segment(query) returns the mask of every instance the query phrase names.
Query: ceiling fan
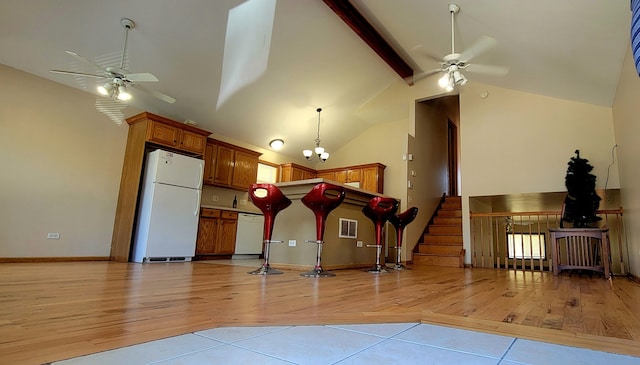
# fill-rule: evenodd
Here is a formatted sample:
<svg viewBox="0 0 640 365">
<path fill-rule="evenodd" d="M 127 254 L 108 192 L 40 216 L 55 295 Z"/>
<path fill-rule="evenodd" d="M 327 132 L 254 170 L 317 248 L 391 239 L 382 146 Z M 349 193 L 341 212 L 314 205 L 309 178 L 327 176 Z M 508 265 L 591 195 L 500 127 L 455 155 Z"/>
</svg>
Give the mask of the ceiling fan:
<svg viewBox="0 0 640 365">
<path fill-rule="evenodd" d="M 130 19 L 124 18 L 120 21 L 125 30 L 125 38 L 120 67 L 113 66 L 103 67 L 94 62 L 83 57 L 74 52 L 68 51 L 64 51 L 69 55 L 86 64 L 99 70 L 96 74 L 61 70 L 49 70 L 54 73 L 65 74 L 78 76 L 105 79 L 104 82 L 100 82 L 97 88 L 100 94 L 115 99 L 123 101 L 129 100 L 131 96 L 128 89 L 130 87 L 149 94 L 168 103 L 173 103 L 176 101 L 174 98 L 159 92 L 142 87 L 137 83 L 150 82 L 156 82 L 160 81 L 151 73 L 131 73 L 124 68 L 128 37 L 129 30 L 135 28 L 135 23 Z"/>
<path fill-rule="evenodd" d="M 508 68 L 501 66 L 486 65 L 470 63 L 471 59 L 486 51 L 490 48 L 496 45 L 497 41 L 493 38 L 486 36 L 481 37 L 477 42 L 468 49 L 460 53 L 456 53 L 455 48 L 455 32 L 454 28 L 455 16 L 460 10 L 459 6 L 455 4 L 450 4 L 449 9 L 451 16 L 451 53 L 440 59 L 430 56 L 442 64 L 440 68 L 417 74 L 410 78 L 409 82 L 414 82 L 440 72 L 446 73 L 439 79 L 439 85 L 448 91 L 452 91 L 456 85 L 463 85 L 467 83 L 467 78 L 462 74 L 461 70 L 497 76 L 505 76 L 508 72 Z"/>
</svg>

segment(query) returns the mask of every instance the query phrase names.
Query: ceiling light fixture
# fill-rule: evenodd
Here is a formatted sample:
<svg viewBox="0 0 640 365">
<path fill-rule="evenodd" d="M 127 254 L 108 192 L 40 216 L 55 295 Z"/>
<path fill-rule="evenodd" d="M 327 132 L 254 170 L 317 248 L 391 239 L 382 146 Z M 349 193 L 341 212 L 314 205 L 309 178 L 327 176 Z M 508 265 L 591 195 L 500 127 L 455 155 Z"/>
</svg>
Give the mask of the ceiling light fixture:
<svg viewBox="0 0 640 365">
<path fill-rule="evenodd" d="M 274 150 L 279 150 L 283 147 L 284 143 L 285 142 L 281 139 L 274 139 L 269 142 L 269 146 Z"/>
<path fill-rule="evenodd" d="M 450 65 L 447 69 L 445 74 L 440 78 L 438 82 L 440 87 L 444 88 L 448 92 L 452 91 L 457 84 L 461 86 L 466 84 L 468 80 L 466 78 L 460 71 L 460 68 L 456 65 Z"/>
<path fill-rule="evenodd" d="M 115 98 L 119 100 L 124 101 L 130 100 L 132 96 L 128 91 L 126 86 L 123 80 L 119 78 L 114 78 L 113 81 L 108 82 L 101 85 L 98 85 L 97 89 L 100 94 L 111 98 Z"/>
<path fill-rule="evenodd" d="M 320 146 L 320 114 L 322 110 L 321 108 L 317 108 L 318 116 L 317 137 L 315 140 L 315 147 L 313 151 L 309 149 L 303 150 L 303 154 L 307 160 L 311 160 L 314 153 L 316 154 L 321 162 L 325 162 L 329 157 L 329 153 L 325 152 L 324 148 Z"/>
</svg>

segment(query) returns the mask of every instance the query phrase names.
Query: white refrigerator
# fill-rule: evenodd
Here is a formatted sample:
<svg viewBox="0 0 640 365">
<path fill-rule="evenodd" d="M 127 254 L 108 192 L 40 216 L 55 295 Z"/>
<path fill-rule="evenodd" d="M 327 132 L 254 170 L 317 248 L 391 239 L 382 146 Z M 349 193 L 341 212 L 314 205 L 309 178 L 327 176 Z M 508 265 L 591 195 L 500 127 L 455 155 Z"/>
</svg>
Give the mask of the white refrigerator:
<svg viewBox="0 0 640 365">
<path fill-rule="evenodd" d="M 203 173 L 203 161 L 198 159 L 162 150 L 156 150 L 147 154 L 147 160 L 144 174 L 136 226 L 132 257 L 134 262 L 179 262 L 190 261 L 195 254 Z"/>
</svg>

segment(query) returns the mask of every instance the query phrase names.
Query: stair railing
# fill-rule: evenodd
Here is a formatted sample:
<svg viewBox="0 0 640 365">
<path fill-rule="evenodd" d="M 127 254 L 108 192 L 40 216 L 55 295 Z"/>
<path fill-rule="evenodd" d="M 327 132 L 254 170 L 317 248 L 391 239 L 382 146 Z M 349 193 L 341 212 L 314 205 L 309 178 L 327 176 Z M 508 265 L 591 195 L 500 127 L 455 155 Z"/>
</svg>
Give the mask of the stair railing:
<svg viewBox="0 0 640 365">
<path fill-rule="evenodd" d="M 472 267 L 481 268 L 494 268 L 530 271 L 552 271 L 549 232 L 549 228 L 559 228 L 561 211 L 534 211 L 532 212 L 470 212 L 471 241 L 470 246 Z M 622 208 L 618 209 L 599 210 L 595 213 L 602 218 L 599 226 L 609 228 L 611 248 L 611 270 L 616 275 L 626 275 L 628 266 L 627 246 L 622 216 Z"/>
</svg>

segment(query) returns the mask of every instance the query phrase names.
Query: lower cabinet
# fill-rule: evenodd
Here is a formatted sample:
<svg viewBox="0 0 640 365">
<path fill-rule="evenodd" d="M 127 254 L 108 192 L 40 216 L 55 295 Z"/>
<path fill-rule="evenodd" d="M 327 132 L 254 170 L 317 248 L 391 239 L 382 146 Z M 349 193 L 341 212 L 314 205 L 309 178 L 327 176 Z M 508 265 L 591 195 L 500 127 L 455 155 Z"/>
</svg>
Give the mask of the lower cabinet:
<svg viewBox="0 0 640 365">
<path fill-rule="evenodd" d="M 196 249 L 196 256 L 219 255 L 230 255 L 234 253 L 237 227 L 238 212 L 207 208 L 201 208 L 198 231 Z"/>
</svg>

